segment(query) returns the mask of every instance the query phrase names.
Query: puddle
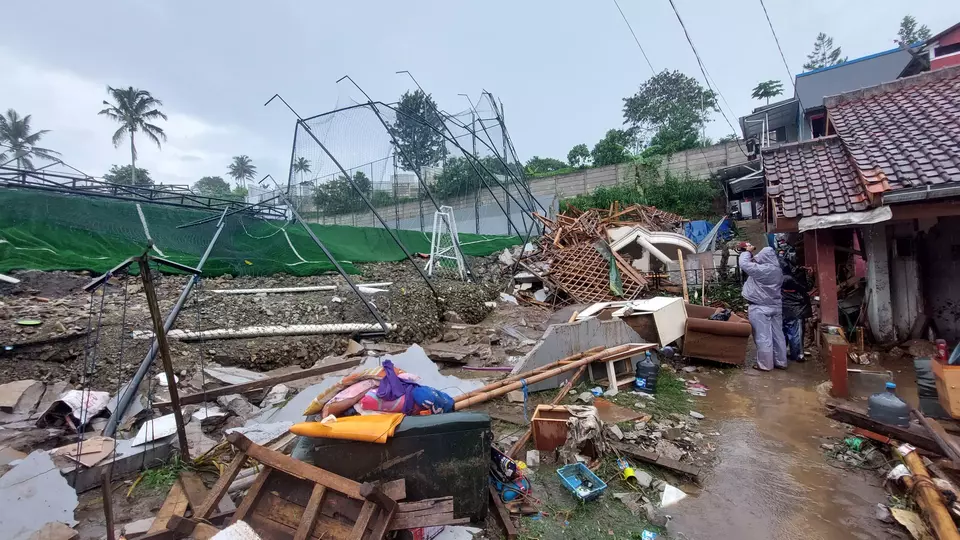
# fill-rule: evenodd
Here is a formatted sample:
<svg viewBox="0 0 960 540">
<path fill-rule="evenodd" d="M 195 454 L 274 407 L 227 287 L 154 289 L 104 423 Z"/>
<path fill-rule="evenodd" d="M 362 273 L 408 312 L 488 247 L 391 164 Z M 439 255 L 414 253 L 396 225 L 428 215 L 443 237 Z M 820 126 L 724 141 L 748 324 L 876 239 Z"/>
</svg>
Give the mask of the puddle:
<svg viewBox="0 0 960 540">
<path fill-rule="evenodd" d="M 827 378 L 822 367 L 809 362 L 805 364 L 792 364 L 789 370 L 762 374 L 753 370 L 729 372 L 725 376 L 713 373 L 697 375 L 710 389 L 706 398 L 697 398 L 696 403 L 712 422 L 710 429 L 720 433 L 717 442 L 717 463 L 708 469 L 701 492 L 671 507 L 671 531 L 678 537 L 692 539 L 728 538 L 747 539 L 863 539 L 887 537 L 886 526 L 874 517 L 875 503 L 887 501 L 877 475 L 868 471 L 847 471 L 831 466 L 824 458 L 819 447 L 822 438 L 842 435 L 823 414 L 821 399 L 814 388 Z"/>
</svg>

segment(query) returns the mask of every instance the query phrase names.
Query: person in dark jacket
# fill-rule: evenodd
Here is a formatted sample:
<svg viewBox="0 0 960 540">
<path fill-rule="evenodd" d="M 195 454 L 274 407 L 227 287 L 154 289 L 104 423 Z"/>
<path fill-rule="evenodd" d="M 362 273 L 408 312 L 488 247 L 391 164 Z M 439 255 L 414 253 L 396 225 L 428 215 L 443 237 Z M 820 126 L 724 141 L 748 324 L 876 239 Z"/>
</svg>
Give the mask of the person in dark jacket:
<svg viewBox="0 0 960 540">
<path fill-rule="evenodd" d="M 794 273 L 784 273 L 784 278 L 781 290 L 782 304 L 783 331 L 787 344 L 787 357 L 789 361 L 804 362 L 803 347 L 803 329 L 805 320 L 813 315 L 809 294 L 804 277 L 795 275 L 803 270 L 798 268 Z"/>
</svg>

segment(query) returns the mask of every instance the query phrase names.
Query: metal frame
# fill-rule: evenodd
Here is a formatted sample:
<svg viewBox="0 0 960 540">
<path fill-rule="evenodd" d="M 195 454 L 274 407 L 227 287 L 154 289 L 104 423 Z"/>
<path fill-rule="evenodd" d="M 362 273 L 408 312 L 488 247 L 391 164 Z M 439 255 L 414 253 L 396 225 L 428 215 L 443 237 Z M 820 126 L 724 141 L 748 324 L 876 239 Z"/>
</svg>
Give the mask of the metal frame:
<svg viewBox="0 0 960 540">
<path fill-rule="evenodd" d="M 44 171 L 39 174 L 35 171 L 0 166 L 0 187 L 13 188 L 22 188 L 119 200 L 134 201 L 219 212 L 227 208 L 240 206 L 241 210 L 253 210 L 260 216 L 282 218 L 286 217 L 283 209 L 261 204 L 252 205 L 237 201 L 193 194 L 188 191 L 176 192 L 147 187 L 127 186 L 96 180 L 91 178 Z"/>
</svg>

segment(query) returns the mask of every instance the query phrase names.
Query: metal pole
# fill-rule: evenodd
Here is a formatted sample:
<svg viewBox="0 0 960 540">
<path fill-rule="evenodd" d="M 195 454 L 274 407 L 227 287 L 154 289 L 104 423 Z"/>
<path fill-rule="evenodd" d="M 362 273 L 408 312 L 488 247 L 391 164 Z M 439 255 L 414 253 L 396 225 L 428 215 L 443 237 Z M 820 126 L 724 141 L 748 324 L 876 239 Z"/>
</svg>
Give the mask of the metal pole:
<svg viewBox="0 0 960 540">
<path fill-rule="evenodd" d="M 492 173 L 478 160 L 474 159 L 474 161 L 468 160 L 475 172 L 479 177 L 484 186 L 505 215 L 508 222 L 508 231 L 510 226 L 512 226 L 519 236 L 520 230 L 512 221 L 499 200 L 493 192 L 480 173 L 477 164 L 489 175 L 493 177 Z M 466 151 L 459 143 L 448 126 L 443 121 L 442 125 L 447 133 L 446 137 L 448 141 L 455 145 L 464 155 L 468 155 Z M 423 93 L 423 88 L 408 70 L 398 71 L 397 74 L 406 73 Z M 434 104 L 434 111 L 439 117 L 443 118 L 443 116 Z M 436 132 L 443 134 L 432 126 L 428 126 Z M 399 114 L 404 114 L 395 109 L 394 109 Z"/>
<path fill-rule="evenodd" d="M 368 309 L 380 325 L 385 333 L 389 331 L 387 324 L 383 319 L 376 307 L 372 305 L 366 297 L 361 294 L 359 290 L 339 263 L 325 245 L 320 240 L 304 220 L 300 216 L 296 210 L 293 210 L 293 216 L 322 251 L 349 285 L 354 292 L 364 303 Z"/>
<path fill-rule="evenodd" d="M 304 127 L 307 134 L 311 137 L 338 168 L 351 184 L 360 197 L 371 210 L 373 214 L 404 253 L 410 262 L 421 276 L 436 297 L 438 293 L 424 272 L 414 260 L 412 255 L 403 244 L 392 229 L 388 227 L 385 221 L 369 200 L 362 192 L 340 163 L 312 131 L 301 119 L 297 122 Z M 309 231 L 312 237 L 312 231 Z"/>
<path fill-rule="evenodd" d="M 474 206 L 475 214 L 475 230 L 476 234 L 480 235 L 480 215 L 479 217 L 480 209 L 480 185 L 476 186 Z M 476 143 L 476 133 L 475 126 L 476 116 L 471 105 L 471 116 L 472 148 L 474 157 L 475 159 L 477 154 Z M 508 233 L 509 231 L 509 225 L 508 227 Z"/>
<path fill-rule="evenodd" d="M 171 406 L 173 410 L 180 447 L 181 458 L 185 461 L 189 461 L 189 450 L 175 376 L 163 321 L 157 299 L 156 292 L 151 273 L 148 256 L 143 256 L 138 259 L 142 283 L 154 329 L 155 339 L 157 343 L 168 385 Z"/>
<path fill-rule="evenodd" d="M 137 392 L 138 388 L 153 362 L 158 351 L 157 341 L 153 338 L 150 348 L 124 392 L 118 396 L 118 402 L 115 410 L 108 420 L 104 432 L 104 436 L 113 437 L 117 430 L 119 423 Z M 187 282 L 176 303 L 168 315 L 163 326 L 164 331 L 170 331 L 193 287 L 200 279 L 200 275 L 195 275 Z M 196 267 L 197 272 L 201 271 L 223 229 L 226 208 L 224 210 L 216 231 Z"/>
</svg>

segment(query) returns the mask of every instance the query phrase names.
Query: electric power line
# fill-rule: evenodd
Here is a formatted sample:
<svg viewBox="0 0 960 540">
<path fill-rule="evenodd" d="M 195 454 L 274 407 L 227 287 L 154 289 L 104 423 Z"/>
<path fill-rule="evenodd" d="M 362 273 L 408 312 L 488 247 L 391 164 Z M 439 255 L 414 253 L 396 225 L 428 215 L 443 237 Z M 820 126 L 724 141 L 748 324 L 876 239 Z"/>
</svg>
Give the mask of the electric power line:
<svg viewBox="0 0 960 540">
<path fill-rule="evenodd" d="M 626 17 L 619 4 L 618 0 L 614 0 L 614 2 L 623 19 L 634 38 L 643 56 L 651 70 L 651 71 L 656 76 L 656 71 L 652 65 L 631 25 Z"/>
<path fill-rule="evenodd" d="M 674 0 L 668 0 L 680 24 L 686 38 L 695 56 L 708 88 L 718 96 L 726 103 L 726 99 L 719 90 L 718 86 L 715 90 L 711 83 L 705 67 L 702 60 L 682 19 L 675 5 Z M 727 116 L 722 107 L 718 103 L 717 108 L 728 125 L 735 135 L 737 131 Z M 738 137 L 737 144 L 738 148 L 745 157 L 749 157 L 741 146 Z"/>
<path fill-rule="evenodd" d="M 789 67 L 777 35 L 773 26 L 766 7 L 763 0 L 759 0 L 766 19 L 776 44 L 784 66 L 788 73 L 788 77 L 795 91 L 795 96 L 802 111 L 804 109 L 798 93 L 794 76 L 792 71 Z"/>
</svg>

